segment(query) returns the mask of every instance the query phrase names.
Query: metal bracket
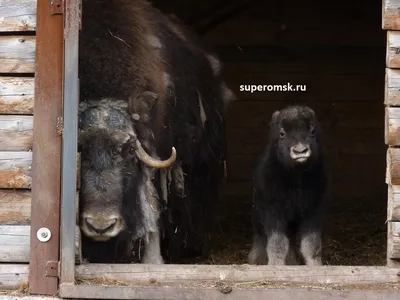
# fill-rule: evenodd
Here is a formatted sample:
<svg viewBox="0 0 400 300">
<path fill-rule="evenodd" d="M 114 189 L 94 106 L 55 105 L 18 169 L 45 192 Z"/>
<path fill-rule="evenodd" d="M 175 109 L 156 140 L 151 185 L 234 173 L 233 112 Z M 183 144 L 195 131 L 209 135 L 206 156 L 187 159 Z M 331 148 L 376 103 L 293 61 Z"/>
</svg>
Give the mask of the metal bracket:
<svg viewBox="0 0 400 300">
<path fill-rule="evenodd" d="M 54 15 L 62 15 L 63 13 L 64 0 L 50 0 L 51 14 Z"/>
<path fill-rule="evenodd" d="M 47 261 L 45 269 L 45 276 L 48 277 L 60 277 L 60 262 L 58 261 Z"/>
</svg>

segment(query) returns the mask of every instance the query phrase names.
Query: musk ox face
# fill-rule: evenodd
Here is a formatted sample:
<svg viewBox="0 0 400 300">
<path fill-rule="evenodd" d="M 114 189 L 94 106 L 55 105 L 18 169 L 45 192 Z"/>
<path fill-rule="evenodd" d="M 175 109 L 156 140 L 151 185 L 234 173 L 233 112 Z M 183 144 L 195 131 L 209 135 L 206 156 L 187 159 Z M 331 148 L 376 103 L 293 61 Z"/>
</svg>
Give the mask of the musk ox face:
<svg viewBox="0 0 400 300">
<path fill-rule="evenodd" d="M 81 179 L 80 202 L 80 226 L 83 233 L 88 237 L 96 241 L 105 241 L 117 236 L 123 231 L 130 228 L 136 221 L 131 219 L 139 217 L 139 213 L 132 212 L 132 208 L 139 199 L 138 195 L 146 184 L 145 167 L 162 168 L 170 166 L 175 160 L 176 152 L 167 160 L 161 161 L 150 156 L 142 147 L 134 132 L 133 123 L 126 110 L 126 102 L 105 99 L 105 100 L 81 103 L 79 121 L 79 149 L 81 153 Z"/>
<path fill-rule="evenodd" d="M 301 165 L 310 164 L 316 160 L 319 156 L 318 135 L 318 126 L 315 114 L 313 110 L 306 106 L 290 106 L 282 110 L 277 111 L 273 114 L 271 123 L 272 137 L 275 141 L 274 144 L 278 160 L 286 167 L 293 167 Z"/>
</svg>

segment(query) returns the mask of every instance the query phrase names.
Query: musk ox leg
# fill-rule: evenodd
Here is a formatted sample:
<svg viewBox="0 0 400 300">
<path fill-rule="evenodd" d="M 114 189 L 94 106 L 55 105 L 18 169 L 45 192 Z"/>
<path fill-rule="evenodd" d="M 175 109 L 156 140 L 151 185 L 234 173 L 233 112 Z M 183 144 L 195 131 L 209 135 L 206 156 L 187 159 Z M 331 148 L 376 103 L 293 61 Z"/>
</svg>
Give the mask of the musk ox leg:
<svg viewBox="0 0 400 300">
<path fill-rule="evenodd" d="M 286 258 L 289 252 L 290 246 L 290 242 L 288 237 L 284 231 L 278 230 L 272 230 L 268 236 L 267 246 L 266 249 L 268 257 L 268 265 L 285 265 Z"/>
<path fill-rule="evenodd" d="M 248 256 L 248 260 L 249 264 L 256 265 L 263 265 L 267 264 L 267 254 L 266 249 L 267 243 L 267 239 L 265 236 L 258 234 L 254 234 L 253 237 L 253 241 L 251 250 Z"/>
<path fill-rule="evenodd" d="M 321 235 L 319 230 L 306 230 L 301 233 L 301 241 L 300 250 L 304 258 L 306 265 L 315 266 L 322 265 L 322 248 Z"/>
<path fill-rule="evenodd" d="M 148 235 L 148 240 L 146 244 L 145 245 L 144 255 L 142 261 L 142 263 L 147 264 L 162 264 L 164 263 L 163 259 L 161 255 L 160 240 L 160 236 L 159 232 L 149 232 Z"/>
<path fill-rule="evenodd" d="M 324 203 L 318 207 L 314 208 L 314 211 L 309 214 L 303 221 L 300 225 L 299 231 L 300 239 L 300 251 L 304 259 L 306 265 L 317 266 L 322 264 L 322 234 L 323 224 L 325 219 L 326 207 Z"/>
</svg>

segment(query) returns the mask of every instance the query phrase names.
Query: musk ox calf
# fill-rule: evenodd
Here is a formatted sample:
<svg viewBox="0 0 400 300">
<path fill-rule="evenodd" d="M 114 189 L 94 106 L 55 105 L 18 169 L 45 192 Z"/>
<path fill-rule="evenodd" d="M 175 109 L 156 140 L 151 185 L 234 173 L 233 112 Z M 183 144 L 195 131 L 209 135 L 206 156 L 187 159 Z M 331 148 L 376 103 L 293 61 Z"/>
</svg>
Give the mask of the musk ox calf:
<svg viewBox="0 0 400 300">
<path fill-rule="evenodd" d="M 254 181 L 253 225 L 254 231 L 252 248 L 248 256 L 250 264 L 268 264 L 273 265 L 296 264 L 301 260 L 307 265 L 321 265 L 321 235 L 326 212 L 326 195 L 327 179 L 322 149 L 320 128 L 314 111 L 306 106 L 290 106 L 272 114 L 270 125 L 269 142 L 255 170 Z M 300 243 L 300 255 L 298 255 L 298 238 Z"/>
</svg>

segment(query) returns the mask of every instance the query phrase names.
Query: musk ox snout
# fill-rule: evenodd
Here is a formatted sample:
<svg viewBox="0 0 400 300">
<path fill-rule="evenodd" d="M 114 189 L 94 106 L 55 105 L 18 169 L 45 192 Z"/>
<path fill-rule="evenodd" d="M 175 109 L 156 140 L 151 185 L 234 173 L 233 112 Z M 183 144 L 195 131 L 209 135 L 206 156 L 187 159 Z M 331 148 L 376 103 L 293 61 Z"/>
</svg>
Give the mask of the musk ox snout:
<svg viewBox="0 0 400 300">
<path fill-rule="evenodd" d="M 95 213 L 84 213 L 82 216 L 81 229 L 85 235 L 92 239 L 96 241 L 106 241 L 116 236 L 125 229 L 125 224 L 123 218 L 119 214 Z"/>
<path fill-rule="evenodd" d="M 306 161 L 311 156 L 312 152 L 310 146 L 307 144 L 302 143 L 298 143 L 296 144 L 290 148 L 290 157 L 297 162 L 302 163 Z"/>
</svg>

